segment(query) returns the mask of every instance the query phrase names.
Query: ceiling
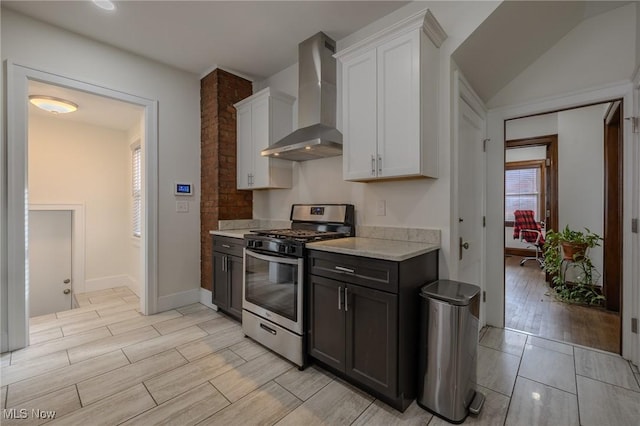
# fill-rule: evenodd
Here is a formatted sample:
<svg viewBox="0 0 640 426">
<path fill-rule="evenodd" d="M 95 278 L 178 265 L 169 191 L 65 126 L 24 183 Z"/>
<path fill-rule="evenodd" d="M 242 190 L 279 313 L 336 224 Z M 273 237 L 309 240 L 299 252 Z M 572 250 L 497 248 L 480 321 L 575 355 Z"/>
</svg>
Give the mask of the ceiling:
<svg viewBox="0 0 640 426">
<path fill-rule="evenodd" d="M 2 6 L 68 30 L 171 66 L 203 76 L 217 66 L 236 72 L 255 80 L 262 80 L 297 62 L 297 44 L 320 30 L 337 41 L 408 3 L 404 1 L 115 1 L 116 10 L 112 12 L 102 10 L 89 1 L 3 1 Z"/>
<path fill-rule="evenodd" d="M 53 114 L 29 104 L 29 114 L 45 117 L 54 117 L 58 119 L 73 122 L 77 122 L 124 131 L 128 131 L 134 126 L 138 124 L 144 112 L 143 107 L 105 97 L 71 89 L 52 85 L 36 81 L 29 80 L 28 95 L 43 95 L 56 97 L 71 101 L 78 105 L 78 110 L 72 113 L 64 114 Z"/>
<path fill-rule="evenodd" d="M 467 38 L 453 54 L 453 58 L 471 85 L 486 104 L 504 87 L 583 20 L 630 3 L 630 1 L 505 1 Z"/>
</svg>

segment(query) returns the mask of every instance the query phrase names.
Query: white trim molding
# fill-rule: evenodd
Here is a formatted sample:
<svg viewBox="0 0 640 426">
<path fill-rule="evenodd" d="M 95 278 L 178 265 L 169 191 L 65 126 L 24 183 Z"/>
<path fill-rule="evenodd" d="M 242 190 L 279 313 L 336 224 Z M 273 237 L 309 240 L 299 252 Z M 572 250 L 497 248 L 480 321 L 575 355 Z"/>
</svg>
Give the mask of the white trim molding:
<svg viewBox="0 0 640 426">
<path fill-rule="evenodd" d="M 159 312 L 164 312 L 164 311 L 200 302 L 201 298 L 200 288 L 196 288 L 189 290 L 180 292 L 164 296 L 159 296 L 157 306 Z"/>
<path fill-rule="evenodd" d="M 537 100 L 513 106 L 505 106 L 489 110 L 488 115 L 488 136 L 494 143 L 488 144 L 488 166 L 487 180 L 488 184 L 487 209 L 487 324 L 499 327 L 504 327 L 504 212 L 502 208 L 504 193 L 504 124 L 505 120 L 583 106 L 623 98 L 623 117 L 630 116 L 634 106 L 633 92 L 634 87 L 630 80 Z M 638 361 L 638 348 L 631 329 L 631 320 L 633 312 L 631 298 L 640 293 L 640 280 L 634 274 L 634 265 L 639 261 L 632 259 L 632 238 L 631 225 L 634 184 L 634 172 L 639 166 L 634 163 L 634 136 L 632 132 L 630 120 L 625 120 L 623 131 L 624 146 L 623 167 L 624 172 L 623 199 L 623 272 L 622 293 L 625 301 L 622 312 L 622 357 Z"/>
<path fill-rule="evenodd" d="M 158 297 L 157 260 L 158 206 L 158 101 L 148 99 L 41 70 L 7 60 L 6 65 L 7 110 L 6 133 L 7 158 L 3 162 L 7 167 L 7 200 L 0 210 L 7 213 L 7 248 L 6 252 L 7 282 L 1 284 L 7 288 L 7 300 L 2 300 L 2 309 L 7 308 L 7 324 L 2 325 L 7 334 L 6 343 L 2 343 L 2 351 L 19 349 L 28 345 L 28 287 L 26 241 L 28 198 L 27 168 L 28 114 L 28 82 L 33 80 L 82 91 L 141 106 L 145 109 L 143 148 L 143 240 L 142 244 L 143 256 L 144 293 L 141 298 L 141 307 L 144 314 L 157 313 Z M 6 265 L 4 256 L 1 264 Z"/>
<path fill-rule="evenodd" d="M 212 302 L 212 291 L 209 290 L 201 287 L 200 290 L 200 303 L 208 307 L 217 311 L 218 311 L 218 307 L 214 304 Z"/>
</svg>

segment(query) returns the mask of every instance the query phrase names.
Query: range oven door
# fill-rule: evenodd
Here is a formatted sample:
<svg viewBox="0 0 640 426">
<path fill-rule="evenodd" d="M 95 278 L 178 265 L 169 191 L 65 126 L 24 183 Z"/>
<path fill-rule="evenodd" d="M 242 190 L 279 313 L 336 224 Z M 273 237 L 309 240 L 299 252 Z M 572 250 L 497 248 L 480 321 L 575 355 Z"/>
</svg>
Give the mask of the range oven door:
<svg viewBox="0 0 640 426">
<path fill-rule="evenodd" d="M 244 249 L 243 305 L 244 309 L 281 326 L 299 335 L 303 335 L 303 289 L 304 259 L 265 254 L 246 249 Z"/>
</svg>

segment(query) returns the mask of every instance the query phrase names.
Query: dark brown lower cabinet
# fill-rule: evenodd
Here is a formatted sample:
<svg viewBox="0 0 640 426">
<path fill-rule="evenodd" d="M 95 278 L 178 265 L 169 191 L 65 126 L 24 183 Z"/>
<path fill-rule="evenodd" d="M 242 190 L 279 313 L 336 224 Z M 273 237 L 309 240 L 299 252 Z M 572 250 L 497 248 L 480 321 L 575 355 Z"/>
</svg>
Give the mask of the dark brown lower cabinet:
<svg viewBox="0 0 640 426">
<path fill-rule="evenodd" d="M 213 235 L 213 293 L 212 302 L 221 310 L 241 322 L 242 314 L 242 298 L 243 272 L 243 265 L 242 250 L 244 241 L 241 239 Z"/>
<path fill-rule="evenodd" d="M 398 410 L 404 411 L 417 395 L 417 366 L 419 307 L 419 290 L 422 285 L 437 279 L 437 250 L 402 262 L 393 262 L 310 250 L 308 261 L 310 273 L 308 277 L 309 300 L 308 352 L 311 357 L 335 373 L 378 397 Z"/>
</svg>

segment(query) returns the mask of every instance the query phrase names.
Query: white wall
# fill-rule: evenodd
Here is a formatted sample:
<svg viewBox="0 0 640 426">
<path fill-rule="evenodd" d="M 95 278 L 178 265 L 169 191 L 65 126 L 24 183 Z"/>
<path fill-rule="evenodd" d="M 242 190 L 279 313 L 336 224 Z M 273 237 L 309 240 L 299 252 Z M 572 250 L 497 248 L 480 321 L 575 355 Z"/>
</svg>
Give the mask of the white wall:
<svg viewBox="0 0 640 426">
<path fill-rule="evenodd" d="M 200 281 L 200 259 L 199 190 L 196 185 L 196 193 L 190 200 L 189 213 L 176 213 L 172 186 L 174 181 L 183 180 L 196 183 L 200 181 L 200 85 L 199 76 L 166 66 L 26 17 L 9 10 L 3 9 L 1 19 L 1 48 L 2 60 L 10 59 L 19 64 L 141 97 L 158 101 L 159 176 L 158 181 L 158 295 L 165 296 L 198 289 Z M 6 186 L 3 186 L 3 200 L 6 207 Z M 3 292 L 7 284 L 3 275 Z M 7 148 L 3 137 L 3 150 Z M 6 173 L 5 164 L 1 169 Z M 3 296 L 3 312 L 5 304 Z"/>
<path fill-rule="evenodd" d="M 429 8 L 449 35 L 440 49 L 440 59 L 439 130 L 439 179 L 420 179 L 363 183 L 345 182 L 342 177 L 342 156 L 293 164 L 293 189 L 254 191 L 254 218 L 288 219 L 291 204 L 295 202 L 352 202 L 356 209 L 356 220 L 358 225 L 437 228 L 442 230 L 442 247 L 440 259 L 440 277 L 449 277 L 455 269 L 450 258 L 452 201 L 451 157 L 451 77 L 452 73 L 451 54 L 494 9 L 501 2 L 414 2 L 337 42 L 337 50 L 343 49 L 418 11 Z M 297 65 L 294 65 L 253 86 L 256 90 L 269 86 L 297 97 Z M 376 216 L 376 205 L 379 200 L 386 200 L 386 216 Z M 338 113 L 338 128 L 341 129 L 341 117 Z"/>
<path fill-rule="evenodd" d="M 589 107 L 558 112 L 558 168 L 559 228 L 563 229 L 568 224 L 571 229 L 580 230 L 585 227 L 603 237 L 604 233 L 604 129 L 603 120 L 605 108 L 602 104 Z M 590 252 L 594 265 L 601 274 L 603 271 L 603 247 L 596 247 Z"/>
<path fill-rule="evenodd" d="M 630 79 L 636 67 L 636 9 L 638 5 L 634 2 L 627 5 L 593 17 L 582 22 L 502 89 L 487 103 L 490 108 L 516 104 L 568 92 L 587 89 L 624 80 Z"/>
<path fill-rule="evenodd" d="M 511 120 L 506 123 L 505 134 L 505 140 L 514 140 L 547 135 L 554 135 L 558 133 L 558 122 L 557 113 L 550 113 L 547 114 L 529 117 L 523 119 Z M 510 160 L 508 156 L 506 161 L 516 161 L 514 160 Z M 506 153 L 508 153 L 513 150 L 507 150 Z M 513 153 L 508 155 L 514 155 Z"/>
<path fill-rule="evenodd" d="M 30 114 L 29 123 L 29 201 L 35 204 L 83 204 L 85 208 L 85 280 L 87 288 L 104 287 L 108 284 L 117 285 L 116 280 L 122 285 L 127 285 L 127 249 L 129 244 L 130 216 L 128 207 L 130 195 L 127 170 L 129 161 L 126 132 Z"/>
</svg>

